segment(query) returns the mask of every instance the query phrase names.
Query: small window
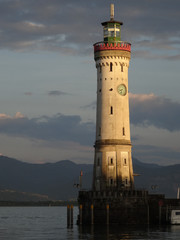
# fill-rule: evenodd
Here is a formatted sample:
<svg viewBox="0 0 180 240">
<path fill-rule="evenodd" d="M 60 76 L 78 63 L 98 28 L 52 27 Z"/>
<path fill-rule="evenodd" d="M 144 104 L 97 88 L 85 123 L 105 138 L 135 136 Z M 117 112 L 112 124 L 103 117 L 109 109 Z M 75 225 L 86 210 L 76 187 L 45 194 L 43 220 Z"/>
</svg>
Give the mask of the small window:
<svg viewBox="0 0 180 240">
<path fill-rule="evenodd" d="M 110 185 L 113 185 L 113 179 L 111 177 L 110 181 Z"/>
<path fill-rule="evenodd" d="M 113 157 L 108 157 L 108 163 L 109 165 L 113 165 Z"/>
<path fill-rule="evenodd" d="M 125 136 L 125 130 L 124 126 L 122 130 L 123 136 Z"/>
<path fill-rule="evenodd" d="M 113 115 L 113 107 L 111 105 L 110 110 L 110 114 Z"/>
<path fill-rule="evenodd" d="M 174 214 L 179 215 L 180 215 L 180 212 L 177 212 Z"/>
<path fill-rule="evenodd" d="M 113 65 L 111 61 L 110 66 L 110 72 L 112 72 Z"/>
<path fill-rule="evenodd" d="M 123 65 L 121 65 L 121 72 L 123 72 Z"/>
<path fill-rule="evenodd" d="M 99 71 L 101 74 L 102 70 L 102 66 L 99 67 Z"/>
<path fill-rule="evenodd" d="M 124 158 L 124 165 L 127 165 L 127 160 L 128 159 Z"/>
<path fill-rule="evenodd" d="M 97 161 L 97 166 L 100 166 L 100 158 L 98 158 Z"/>
<path fill-rule="evenodd" d="M 99 136 L 101 136 L 101 127 L 99 127 Z"/>
<path fill-rule="evenodd" d="M 126 177 L 125 181 L 125 185 L 128 185 L 128 179 Z"/>
</svg>

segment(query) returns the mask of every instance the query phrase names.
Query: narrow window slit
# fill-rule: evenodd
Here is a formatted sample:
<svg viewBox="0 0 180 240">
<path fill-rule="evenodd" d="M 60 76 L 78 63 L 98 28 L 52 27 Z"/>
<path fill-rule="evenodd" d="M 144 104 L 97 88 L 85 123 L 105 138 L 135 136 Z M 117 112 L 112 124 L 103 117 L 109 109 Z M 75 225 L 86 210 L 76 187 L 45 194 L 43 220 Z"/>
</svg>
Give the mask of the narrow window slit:
<svg viewBox="0 0 180 240">
<path fill-rule="evenodd" d="M 123 126 L 122 133 L 123 131 L 123 136 L 125 136 L 125 128 Z"/>
<path fill-rule="evenodd" d="M 110 66 L 110 72 L 112 72 L 113 65 L 111 61 Z"/>
</svg>

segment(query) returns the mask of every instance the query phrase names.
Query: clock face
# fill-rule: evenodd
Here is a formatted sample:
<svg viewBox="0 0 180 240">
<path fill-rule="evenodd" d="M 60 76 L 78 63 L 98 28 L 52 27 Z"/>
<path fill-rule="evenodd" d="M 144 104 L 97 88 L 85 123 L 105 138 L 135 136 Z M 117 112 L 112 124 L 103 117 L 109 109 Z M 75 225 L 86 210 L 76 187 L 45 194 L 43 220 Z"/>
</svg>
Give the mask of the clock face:
<svg viewBox="0 0 180 240">
<path fill-rule="evenodd" d="M 127 92 L 126 86 L 124 84 L 120 84 L 117 88 L 118 93 L 123 96 L 125 96 Z"/>
</svg>

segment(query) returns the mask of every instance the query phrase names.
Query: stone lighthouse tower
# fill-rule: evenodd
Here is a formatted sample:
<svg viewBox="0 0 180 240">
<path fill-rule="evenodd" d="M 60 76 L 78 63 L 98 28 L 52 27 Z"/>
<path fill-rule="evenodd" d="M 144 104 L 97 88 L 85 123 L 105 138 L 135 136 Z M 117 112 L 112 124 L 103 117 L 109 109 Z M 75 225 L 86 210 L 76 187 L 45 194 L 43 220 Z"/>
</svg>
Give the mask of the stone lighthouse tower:
<svg viewBox="0 0 180 240">
<path fill-rule="evenodd" d="M 129 107 L 128 84 L 128 71 L 131 54 L 131 44 L 126 42 L 121 42 L 121 27 L 124 23 L 114 20 L 114 5 L 111 3 L 111 16 L 110 21 L 104 22 L 102 23 L 104 35 L 104 41 L 100 42 L 94 44 L 94 58 L 96 63 L 97 73 L 97 102 L 96 125 L 95 158 L 94 156 L 93 188 L 93 191 L 102 191 L 126 189 L 133 189 L 134 185 L 131 150 L 130 127 Z"/>
<path fill-rule="evenodd" d="M 129 106 L 128 85 L 128 71 L 131 54 L 131 44 L 126 42 L 121 42 L 121 30 L 122 22 L 114 20 L 114 5 L 111 4 L 111 17 L 109 21 L 102 23 L 104 34 L 104 40 L 94 44 L 94 55 L 97 71 L 97 102 L 96 125 L 96 134 L 94 163 L 93 180 L 93 185 L 91 190 L 84 190 L 80 189 L 78 197 L 79 211 L 78 219 L 77 223 L 81 225 L 92 224 L 103 224 L 104 226 L 109 224 L 130 225 L 139 224 L 139 226 L 152 223 L 153 224 L 168 223 L 170 218 L 172 209 L 180 209 L 180 203 L 179 198 L 177 201 L 170 199 L 165 199 L 164 195 L 160 194 L 149 194 L 147 190 L 135 189 L 134 184 L 131 150 Z"/>
</svg>

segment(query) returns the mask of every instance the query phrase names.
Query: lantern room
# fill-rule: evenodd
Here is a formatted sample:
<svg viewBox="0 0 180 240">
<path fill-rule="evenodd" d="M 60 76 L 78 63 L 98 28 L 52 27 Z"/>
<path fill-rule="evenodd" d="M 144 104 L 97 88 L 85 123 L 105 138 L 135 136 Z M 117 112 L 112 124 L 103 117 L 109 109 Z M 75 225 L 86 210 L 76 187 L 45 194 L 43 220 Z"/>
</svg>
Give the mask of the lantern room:
<svg viewBox="0 0 180 240">
<path fill-rule="evenodd" d="M 110 43 L 117 42 L 121 41 L 121 25 L 123 25 L 123 23 L 118 21 L 115 21 L 114 18 L 114 6 L 115 5 L 111 4 L 111 17 L 110 21 L 106 22 L 104 22 L 102 23 L 104 35 L 104 42 L 106 42 Z"/>
</svg>

